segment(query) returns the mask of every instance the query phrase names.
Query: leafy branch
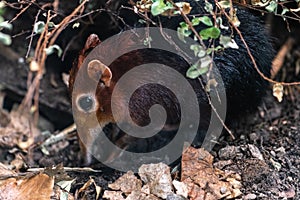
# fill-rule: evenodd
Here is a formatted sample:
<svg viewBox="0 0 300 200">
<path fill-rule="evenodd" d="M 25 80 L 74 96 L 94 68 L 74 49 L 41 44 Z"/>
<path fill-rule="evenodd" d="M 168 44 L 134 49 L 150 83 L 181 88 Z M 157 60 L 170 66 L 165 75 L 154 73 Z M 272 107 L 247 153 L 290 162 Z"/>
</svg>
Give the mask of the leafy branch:
<svg viewBox="0 0 300 200">
<path fill-rule="evenodd" d="M 29 87 L 27 93 L 22 102 L 18 110 L 21 112 L 32 108 L 32 98 L 34 101 L 35 121 L 37 124 L 38 116 L 38 110 L 39 90 L 40 82 L 45 72 L 45 62 L 48 54 L 53 52 L 54 50 L 60 51 L 57 45 L 54 45 L 55 42 L 60 33 L 67 27 L 72 19 L 77 16 L 77 14 L 83 12 L 84 6 L 89 0 L 83 0 L 78 7 L 75 8 L 73 12 L 62 20 L 58 25 L 54 25 L 51 21 L 56 15 L 49 10 L 46 15 L 46 21 L 40 29 L 37 29 L 35 25 L 33 32 L 36 31 L 40 33 L 40 36 L 37 43 L 35 50 L 34 56 L 31 60 L 30 65 L 30 71 L 28 77 Z M 32 78 L 34 72 L 36 73 L 34 78 L 30 79 Z M 50 31 L 50 27 L 52 28 Z"/>
</svg>

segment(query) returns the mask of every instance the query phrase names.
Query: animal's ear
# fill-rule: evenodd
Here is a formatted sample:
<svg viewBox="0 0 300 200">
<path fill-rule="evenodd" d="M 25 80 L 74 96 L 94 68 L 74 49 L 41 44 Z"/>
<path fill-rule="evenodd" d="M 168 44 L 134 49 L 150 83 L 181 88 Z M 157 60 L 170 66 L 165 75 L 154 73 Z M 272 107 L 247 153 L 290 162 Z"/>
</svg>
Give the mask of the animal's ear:
<svg viewBox="0 0 300 200">
<path fill-rule="evenodd" d="M 107 88 L 108 86 L 109 88 L 112 77 L 112 73 L 110 69 L 104 64 L 98 60 L 97 59 L 90 61 L 88 64 L 87 70 L 88 76 L 92 79 L 97 82 L 100 80 L 104 83 Z"/>
<path fill-rule="evenodd" d="M 94 48 L 101 43 L 101 42 L 97 35 L 96 34 L 91 34 L 87 39 L 83 50 L 84 52 L 85 53 L 89 53 L 87 52 Z"/>
</svg>

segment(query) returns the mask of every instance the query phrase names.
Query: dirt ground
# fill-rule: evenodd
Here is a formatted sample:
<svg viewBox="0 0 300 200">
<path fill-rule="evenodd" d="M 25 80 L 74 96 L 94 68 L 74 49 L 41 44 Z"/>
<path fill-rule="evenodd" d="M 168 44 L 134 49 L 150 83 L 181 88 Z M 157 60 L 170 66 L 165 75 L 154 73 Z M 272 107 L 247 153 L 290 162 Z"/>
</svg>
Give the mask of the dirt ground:
<svg viewBox="0 0 300 200">
<path fill-rule="evenodd" d="M 271 86 L 257 111 L 238 122 L 232 130 L 236 139 L 232 139 L 230 135 L 225 133 L 220 137 L 217 144 L 210 153 L 213 157 L 213 167 L 224 171 L 238 174 L 241 178 L 240 195 L 234 199 L 300 199 L 300 122 L 299 118 L 300 112 L 300 86 L 289 86 L 284 88 L 284 94 L 283 101 L 279 103 L 273 95 Z M 70 167 L 70 169 L 61 172 L 69 178 L 61 177 L 61 179 L 76 179 L 72 182 L 69 194 L 76 199 L 96 199 L 96 185 L 101 187 L 100 197 L 105 190 L 113 190 L 107 186 L 125 173 L 105 167 L 99 163 L 88 166 L 96 171 L 84 170 L 80 163 L 79 143 L 75 131 L 71 131 L 60 140 L 44 147 L 39 146 L 51 135 L 55 135 L 72 123 L 71 110 L 67 88 L 60 77 L 63 72 L 67 72 L 71 66 L 64 68 L 47 69 L 46 77 L 42 85 L 40 100 L 41 117 L 40 124 L 42 134 L 36 137 L 34 141 L 29 142 L 25 133 L 15 141 L 12 133 L 0 130 L 0 161 L 3 165 L 10 166 L 10 170 L 16 172 L 15 177 L 26 177 L 31 169 L 41 170 L 41 168 L 57 166 Z M 21 59 L 28 49 L 22 49 L 22 40 L 16 36 L 18 40 L 10 47 L 0 46 L 0 103 L 3 107 L 0 114 L 0 128 L 5 127 L 10 121 L 15 119 L 10 112 L 20 103 L 26 93 L 26 79 L 28 72 L 26 61 Z M 300 43 L 299 38 L 300 26 L 291 24 L 293 33 L 280 33 L 273 31 L 280 27 L 279 23 L 272 26 L 271 30 L 275 48 L 278 53 L 289 37 L 295 40 L 285 55 L 285 61 L 275 79 L 280 81 L 291 82 L 300 80 Z M 69 65 L 83 42 L 79 42 L 73 52 L 66 55 L 64 62 L 60 62 L 59 66 Z M 173 179 L 180 180 L 180 164 L 171 169 Z M 56 62 L 57 58 L 50 56 L 47 61 L 47 67 Z M 15 31 L 17 32 L 23 29 L 28 31 L 31 24 L 27 24 Z M 52 85 L 53 90 L 45 92 L 47 85 Z M 93 177 L 94 184 L 84 185 Z M 5 180 L 6 175 L 0 173 L 0 178 Z M 53 194 L 52 199 L 60 199 Z M 15 26 L 22 23 L 17 20 Z M 4 191 L 0 184 L 0 193 Z M 16 14 L 12 12 L 10 16 Z"/>
</svg>

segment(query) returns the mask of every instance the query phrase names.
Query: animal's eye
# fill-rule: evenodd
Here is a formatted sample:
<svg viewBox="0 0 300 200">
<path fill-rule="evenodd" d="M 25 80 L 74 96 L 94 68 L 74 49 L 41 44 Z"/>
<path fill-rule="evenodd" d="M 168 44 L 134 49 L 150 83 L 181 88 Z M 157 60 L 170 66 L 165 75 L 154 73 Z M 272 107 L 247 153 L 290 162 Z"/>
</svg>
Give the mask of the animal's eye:
<svg viewBox="0 0 300 200">
<path fill-rule="evenodd" d="M 82 110 L 85 112 L 92 112 L 95 108 L 95 101 L 94 97 L 93 97 L 90 95 L 82 95 L 84 96 L 80 96 L 77 101 L 77 106 Z"/>
</svg>

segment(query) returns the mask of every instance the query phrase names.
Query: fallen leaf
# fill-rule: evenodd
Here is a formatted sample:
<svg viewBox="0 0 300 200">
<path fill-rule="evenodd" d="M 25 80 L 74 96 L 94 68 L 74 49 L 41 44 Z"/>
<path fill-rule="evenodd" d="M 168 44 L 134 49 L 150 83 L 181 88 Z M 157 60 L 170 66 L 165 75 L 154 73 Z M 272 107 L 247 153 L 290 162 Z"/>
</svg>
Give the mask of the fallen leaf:
<svg viewBox="0 0 300 200">
<path fill-rule="evenodd" d="M 120 190 L 126 194 L 128 195 L 130 193 L 136 190 L 140 191 L 142 187 L 142 181 L 138 179 L 137 178 L 132 171 L 128 171 L 128 172 L 119 178 L 113 183 L 108 185 L 108 187 L 114 190 Z"/>
<path fill-rule="evenodd" d="M 4 199 L 25 200 L 49 200 L 53 191 L 54 182 L 54 178 L 49 176 L 45 174 L 39 174 L 29 178 L 21 179 L 17 180 L 16 178 L 10 178 L 3 181 L 1 181 L 0 188 L 0 199 Z"/>
<path fill-rule="evenodd" d="M 129 195 L 128 196 L 126 199 L 127 200 L 157 200 L 161 199 L 151 194 L 146 194 L 136 190 L 137 191 L 134 191 Z"/>
<path fill-rule="evenodd" d="M 167 198 L 168 194 L 173 193 L 172 181 L 169 166 L 163 163 L 159 163 L 157 164 L 145 164 L 140 167 L 138 173 L 141 178 L 145 184 L 148 184 L 150 189 L 151 194 L 153 194 L 164 199 Z"/>
<path fill-rule="evenodd" d="M 186 198 L 188 197 L 188 189 L 186 184 L 182 182 L 176 180 L 172 180 L 174 181 L 172 182 L 174 187 L 176 190 L 176 194 L 180 195 Z"/>
<path fill-rule="evenodd" d="M 213 161 L 213 156 L 202 148 L 201 149 L 197 149 L 190 147 L 183 152 L 182 158 L 182 164 L 181 181 L 187 185 L 188 189 L 188 196 L 192 199 L 202 199 L 206 200 L 227 199 L 236 198 L 242 194 L 239 188 L 241 188 L 241 184 L 238 180 L 234 178 L 237 177 L 231 174 L 227 174 L 223 171 L 219 169 L 215 169 L 212 165 Z"/>
<path fill-rule="evenodd" d="M 105 192 L 104 190 L 103 198 L 110 200 L 124 200 L 124 196 L 123 198 L 122 193 L 121 191 L 110 191 L 106 190 Z"/>
<path fill-rule="evenodd" d="M 273 96 L 277 98 L 278 102 L 281 102 L 283 99 L 283 85 L 281 83 L 277 83 L 273 85 Z"/>
</svg>

